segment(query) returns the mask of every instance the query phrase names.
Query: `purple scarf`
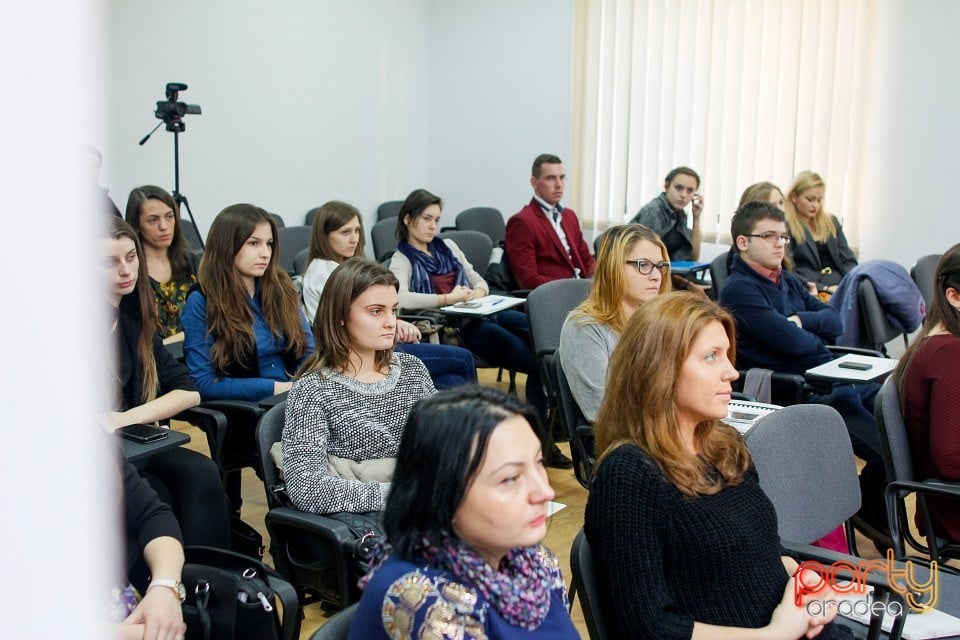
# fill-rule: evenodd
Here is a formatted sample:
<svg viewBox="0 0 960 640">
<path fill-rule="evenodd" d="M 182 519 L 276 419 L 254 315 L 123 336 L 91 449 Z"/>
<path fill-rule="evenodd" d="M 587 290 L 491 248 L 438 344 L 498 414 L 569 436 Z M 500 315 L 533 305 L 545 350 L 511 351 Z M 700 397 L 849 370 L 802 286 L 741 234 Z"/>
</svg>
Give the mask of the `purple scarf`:
<svg viewBox="0 0 960 640">
<path fill-rule="evenodd" d="M 460 285 L 469 286 L 464 267 L 443 240 L 435 237 L 428 246 L 430 253 L 420 251 L 405 241 L 399 243 L 398 250 L 409 259 L 412 267 L 411 281 L 408 286 L 412 292 L 421 293 L 435 293 L 430 277 L 431 274 L 440 275 L 456 272 L 455 286 Z"/>
</svg>

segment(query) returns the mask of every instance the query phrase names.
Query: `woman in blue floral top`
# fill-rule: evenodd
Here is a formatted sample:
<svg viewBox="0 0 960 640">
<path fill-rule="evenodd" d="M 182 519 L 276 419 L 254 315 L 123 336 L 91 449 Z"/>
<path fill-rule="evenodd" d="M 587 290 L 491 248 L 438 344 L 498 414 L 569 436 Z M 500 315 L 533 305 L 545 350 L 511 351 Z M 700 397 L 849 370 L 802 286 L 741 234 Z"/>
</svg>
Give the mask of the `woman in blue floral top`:
<svg viewBox="0 0 960 640">
<path fill-rule="evenodd" d="M 156 300 L 158 332 L 164 339 L 181 333 L 180 312 L 190 289 L 197 280 L 196 276 L 198 256 L 189 252 L 182 230 L 178 208 L 170 193 L 161 188 L 150 184 L 132 190 L 128 198 L 125 218 L 138 234 L 144 251 L 150 283 Z"/>
<path fill-rule="evenodd" d="M 399 449 L 393 483 L 384 515 L 386 559 L 369 574 L 350 632 L 350 639 L 456 638 L 461 639 L 547 638 L 570 639 L 579 637 L 568 615 L 564 584 L 555 555 L 541 545 L 547 529 L 548 505 L 554 495 L 544 467 L 540 442 L 534 430 L 535 412 L 512 397 L 488 388 L 464 386 L 440 392 L 417 403 L 409 417 Z"/>
</svg>

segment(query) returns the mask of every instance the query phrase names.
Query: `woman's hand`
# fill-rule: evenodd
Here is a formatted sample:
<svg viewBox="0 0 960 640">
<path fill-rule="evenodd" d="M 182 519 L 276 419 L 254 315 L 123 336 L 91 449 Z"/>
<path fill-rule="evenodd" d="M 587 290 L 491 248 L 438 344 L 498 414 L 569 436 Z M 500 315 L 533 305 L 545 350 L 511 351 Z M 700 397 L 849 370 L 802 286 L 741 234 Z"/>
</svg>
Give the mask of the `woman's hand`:
<svg viewBox="0 0 960 640">
<path fill-rule="evenodd" d="M 446 295 L 448 304 L 454 304 L 468 300 L 469 300 L 474 290 L 462 285 L 458 285 L 450 292 Z"/>
<path fill-rule="evenodd" d="M 788 581 L 779 605 L 774 611 L 770 622 L 766 628 L 774 637 L 791 638 L 814 638 L 822 631 L 823 627 L 834 618 L 837 612 L 823 616 L 812 616 L 807 612 L 806 601 L 810 598 L 805 598 L 800 605 L 795 604 L 796 577 L 791 577 Z M 809 571 L 816 577 L 809 584 L 813 584 L 821 578 L 814 573 Z M 810 578 L 805 575 L 803 579 L 805 585 Z"/>
<path fill-rule="evenodd" d="M 420 341 L 421 337 L 421 332 L 414 324 L 398 319 L 397 322 L 397 331 L 398 341 L 404 343 L 415 343 Z"/>
<path fill-rule="evenodd" d="M 702 194 L 698 193 L 695 193 L 691 201 L 692 205 L 692 214 L 694 219 L 699 218 L 703 209 L 704 202 Z"/>
<path fill-rule="evenodd" d="M 481 288 L 477 288 L 472 290 L 471 289 L 471 293 L 467 300 L 473 300 L 485 297 L 489 294 L 486 289 Z"/>
<path fill-rule="evenodd" d="M 179 599 L 170 588 L 158 586 L 147 591 L 143 598 L 131 614 L 123 621 L 122 625 L 143 625 L 143 640 L 182 640 L 185 635 L 186 626 L 183 620 L 181 604 Z"/>
<path fill-rule="evenodd" d="M 290 390 L 292 383 L 291 381 L 282 382 L 278 381 L 274 381 L 274 395 L 276 395 Z"/>
</svg>

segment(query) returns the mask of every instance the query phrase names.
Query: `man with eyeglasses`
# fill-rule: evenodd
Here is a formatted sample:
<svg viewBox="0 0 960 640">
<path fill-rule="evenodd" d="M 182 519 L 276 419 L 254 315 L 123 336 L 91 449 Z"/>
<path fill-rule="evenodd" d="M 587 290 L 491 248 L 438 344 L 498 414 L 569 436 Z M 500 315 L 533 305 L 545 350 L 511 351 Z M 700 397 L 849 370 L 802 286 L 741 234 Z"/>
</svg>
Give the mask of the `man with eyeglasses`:
<svg viewBox="0 0 960 640">
<path fill-rule="evenodd" d="M 840 313 L 811 293 L 802 278 L 781 267 L 790 240 L 783 212 L 773 204 L 755 201 L 746 203 L 737 210 L 731 222 L 731 234 L 736 250 L 729 276 L 719 293 L 719 302 L 734 315 L 737 329 L 737 365 L 739 369 L 761 368 L 781 372 L 802 374 L 809 369 L 835 358 L 825 345 L 843 333 Z M 886 518 L 882 495 L 884 472 L 880 450 L 880 439 L 873 412 L 874 399 L 880 387 L 877 383 L 834 384 L 828 393 L 810 394 L 805 401 L 833 406 L 844 417 L 856 454 L 867 462 L 860 476 L 863 501 L 858 526 L 880 546 L 885 544 Z"/>
</svg>

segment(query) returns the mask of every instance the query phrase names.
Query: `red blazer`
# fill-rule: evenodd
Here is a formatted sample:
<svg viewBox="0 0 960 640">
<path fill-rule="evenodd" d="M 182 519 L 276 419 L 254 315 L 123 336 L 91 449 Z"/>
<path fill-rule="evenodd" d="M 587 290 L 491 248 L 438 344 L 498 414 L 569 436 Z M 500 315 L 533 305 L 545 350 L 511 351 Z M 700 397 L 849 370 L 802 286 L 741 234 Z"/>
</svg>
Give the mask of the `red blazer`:
<svg viewBox="0 0 960 640">
<path fill-rule="evenodd" d="M 575 268 L 580 269 L 580 276 L 584 278 L 593 277 L 595 260 L 584 240 L 576 214 L 569 208 L 563 208 L 561 224 L 571 248 L 572 258 L 567 253 L 559 237 L 535 198 L 530 203 L 508 219 L 505 235 L 505 249 L 512 273 L 522 288 L 532 289 L 541 284 L 555 280 L 575 277 Z"/>
</svg>

